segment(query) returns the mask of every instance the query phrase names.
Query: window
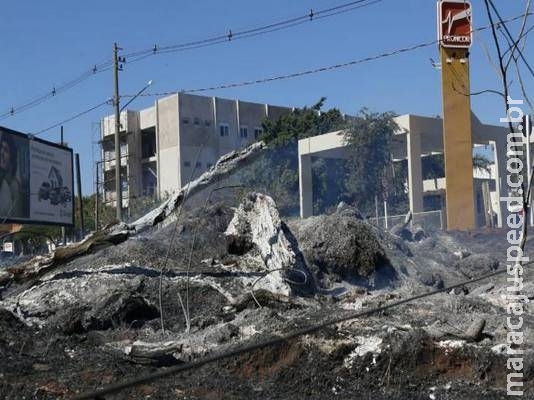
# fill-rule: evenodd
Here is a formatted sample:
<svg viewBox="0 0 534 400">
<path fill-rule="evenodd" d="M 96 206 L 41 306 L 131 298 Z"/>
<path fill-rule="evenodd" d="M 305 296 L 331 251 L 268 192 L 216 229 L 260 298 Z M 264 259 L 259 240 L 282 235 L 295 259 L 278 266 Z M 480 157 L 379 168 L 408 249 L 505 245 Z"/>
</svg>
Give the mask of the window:
<svg viewBox="0 0 534 400">
<path fill-rule="evenodd" d="M 206 167 L 208 168 L 206 169 L 210 169 L 212 167 L 212 163 L 207 163 Z"/>
<path fill-rule="evenodd" d="M 207 119 L 206 121 L 205 119 L 205 123 L 204 121 L 206 127 L 207 127 L 211 126 L 211 120 Z"/>
<path fill-rule="evenodd" d="M 243 138 L 247 138 L 248 136 L 248 127 L 244 126 L 241 126 L 240 129 L 240 137 Z"/>
<path fill-rule="evenodd" d="M 196 162 L 195 167 L 196 168 L 201 168 L 202 164 L 201 162 Z"/>
<path fill-rule="evenodd" d="M 156 155 L 156 141 L 155 128 L 149 128 L 142 131 L 142 143 L 141 147 L 142 151 L 142 158 L 148 158 L 152 157 Z"/>
<path fill-rule="evenodd" d="M 187 117 L 183 117 L 182 119 L 182 123 L 185 124 L 189 124 L 189 118 Z"/>
<path fill-rule="evenodd" d="M 220 136 L 222 137 L 229 136 L 229 128 L 228 124 L 220 124 Z"/>
<path fill-rule="evenodd" d="M 194 124 L 196 125 L 200 125 L 201 121 L 200 118 L 196 117 L 194 119 Z"/>
<path fill-rule="evenodd" d="M 191 165 L 192 164 L 188 161 L 184 161 L 184 167 L 190 167 Z"/>
<path fill-rule="evenodd" d="M 254 138 L 257 139 L 258 139 L 259 135 L 260 137 L 263 132 L 263 129 L 258 127 L 255 127 L 254 130 Z"/>
<path fill-rule="evenodd" d="M 156 194 L 157 186 L 157 171 L 156 162 L 151 162 L 143 165 L 142 170 L 142 180 L 143 194 L 146 196 L 153 196 Z"/>
</svg>

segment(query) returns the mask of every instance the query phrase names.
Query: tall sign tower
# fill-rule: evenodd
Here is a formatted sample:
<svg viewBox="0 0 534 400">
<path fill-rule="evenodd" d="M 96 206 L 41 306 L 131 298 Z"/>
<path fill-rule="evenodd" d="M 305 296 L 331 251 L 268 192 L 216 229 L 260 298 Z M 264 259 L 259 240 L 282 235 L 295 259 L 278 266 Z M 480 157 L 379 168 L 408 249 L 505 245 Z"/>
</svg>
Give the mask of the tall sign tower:
<svg viewBox="0 0 534 400">
<path fill-rule="evenodd" d="M 475 228 L 475 211 L 472 156 L 472 140 L 469 71 L 469 49 L 471 45 L 473 28 L 471 2 L 464 0 L 438 0 L 438 36 L 440 48 L 442 79 L 443 117 L 443 133 L 445 168 L 446 190 L 447 229 L 456 229 L 463 230 Z"/>
</svg>

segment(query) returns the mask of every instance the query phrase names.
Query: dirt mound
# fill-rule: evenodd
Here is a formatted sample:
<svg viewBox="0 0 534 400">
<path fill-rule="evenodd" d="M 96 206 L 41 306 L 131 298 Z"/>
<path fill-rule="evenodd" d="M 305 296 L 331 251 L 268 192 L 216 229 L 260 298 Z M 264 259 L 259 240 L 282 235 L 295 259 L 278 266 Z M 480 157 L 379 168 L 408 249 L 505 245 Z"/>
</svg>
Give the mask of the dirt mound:
<svg viewBox="0 0 534 400">
<path fill-rule="evenodd" d="M 345 279 L 353 277 L 370 277 L 377 268 L 390 264 L 387 254 L 380 243 L 374 227 L 356 216 L 344 212 L 334 213 L 335 214 L 312 217 L 304 221 L 294 221 L 291 227 L 299 244 L 300 248 L 308 263 L 317 265 L 321 271 L 336 274 Z"/>
</svg>

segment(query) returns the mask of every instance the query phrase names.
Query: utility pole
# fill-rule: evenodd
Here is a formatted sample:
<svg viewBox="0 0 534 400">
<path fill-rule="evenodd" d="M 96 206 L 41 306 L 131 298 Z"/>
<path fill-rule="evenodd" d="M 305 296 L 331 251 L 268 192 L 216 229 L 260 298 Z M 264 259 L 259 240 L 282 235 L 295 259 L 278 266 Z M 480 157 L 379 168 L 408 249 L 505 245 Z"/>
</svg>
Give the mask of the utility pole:
<svg viewBox="0 0 534 400">
<path fill-rule="evenodd" d="M 96 165 L 96 186 L 95 207 L 95 231 L 99 231 L 99 198 L 100 194 L 99 187 L 99 164 L 97 160 Z"/>
<path fill-rule="evenodd" d="M 122 198 L 121 175 L 120 127 L 120 109 L 119 86 L 119 59 L 118 52 L 120 49 L 116 43 L 113 44 L 113 61 L 114 83 L 114 92 L 113 103 L 115 111 L 115 135 L 114 139 L 115 145 L 115 172 L 116 194 L 116 218 L 120 221 L 122 221 Z"/>
<path fill-rule="evenodd" d="M 61 226 L 61 232 L 62 240 L 62 244 L 65 245 L 67 244 L 66 233 L 66 231 L 65 226 Z M 61 125 L 60 130 L 60 143 L 62 147 L 64 144 L 64 130 L 63 125 Z"/>
<path fill-rule="evenodd" d="M 77 188 L 79 202 L 80 222 L 80 241 L 84 237 L 85 233 L 84 216 L 84 211 L 82 194 L 81 183 L 81 179 L 80 164 L 79 155 L 77 152 L 75 155 L 76 172 Z"/>
<path fill-rule="evenodd" d="M 120 221 L 122 221 L 122 206 L 123 204 L 121 178 L 121 162 L 120 139 L 120 132 L 121 128 L 120 117 L 121 112 L 135 99 L 152 84 L 152 80 L 148 81 L 146 85 L 121 108 L 120 106 L 119 83 L 119 73 L 122 69 L 121 63 L 126 62 L 125 58 L 118 55 L 118 51 L 122 49 L 114 42 L 113 51 L 113 61 L 114 83 L 114 91 L 113 102 L 115 114 L 115 172 L 116 194 L 116 218 Z"/>
</svg>

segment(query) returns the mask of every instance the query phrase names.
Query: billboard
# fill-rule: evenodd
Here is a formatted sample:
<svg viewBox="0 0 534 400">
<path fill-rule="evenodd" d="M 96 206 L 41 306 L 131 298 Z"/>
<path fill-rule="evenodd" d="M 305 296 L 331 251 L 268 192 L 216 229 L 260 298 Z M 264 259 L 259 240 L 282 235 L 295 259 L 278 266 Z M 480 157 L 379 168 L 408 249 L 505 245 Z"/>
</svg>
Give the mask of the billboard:
<svg viewBox="0 0 534 400">
<path fill-rule="evenodd" d="M 24 224 L 45 224 L 74 225 L 73 176 L 73 158 L 72 149 L 23 134 L 0 126 L 0 223 L 10 222 Z"/>
<path fill-rule="evenodd" d="M 438 2 L 438 39 L 443 47 L 458 48 L 469 48 L 472 43 L 473 33 L 472 12 L 471 3 L 466 0 L 443 0 Z"/>
</svg>

